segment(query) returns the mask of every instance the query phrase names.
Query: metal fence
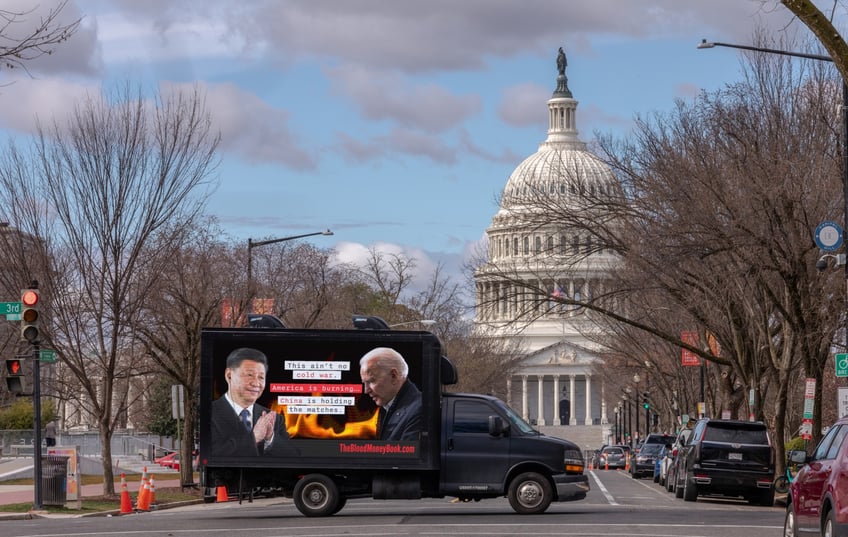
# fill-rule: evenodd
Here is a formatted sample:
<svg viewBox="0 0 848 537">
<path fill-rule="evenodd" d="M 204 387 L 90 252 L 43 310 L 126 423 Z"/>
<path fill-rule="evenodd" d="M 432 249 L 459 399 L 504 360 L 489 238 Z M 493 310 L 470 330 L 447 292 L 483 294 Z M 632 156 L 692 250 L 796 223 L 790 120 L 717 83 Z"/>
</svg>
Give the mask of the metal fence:
<svg viewBox="0 0 848 537">
<path fill-rule="evenodd" d="M 131 456 L 140 456 L 149 460 L 180 448 L 175 438 L 149 434 L 137 434 L 126 432 L 116 432 L 111 439 L 112 457 Z M 33 455 L 34 432 L 30 430 L 0 430 L 0 452 L 4 456 Z M 98 432 L 94 431 L 77 432 L 73 431 L 57 431 L 57 444 L 67 446 L 80 446 L 81 455 L 97 457 L 101 455 L 101 440 Z M 42 449 L 46 446 L 42 436 Z"/>
</svg>

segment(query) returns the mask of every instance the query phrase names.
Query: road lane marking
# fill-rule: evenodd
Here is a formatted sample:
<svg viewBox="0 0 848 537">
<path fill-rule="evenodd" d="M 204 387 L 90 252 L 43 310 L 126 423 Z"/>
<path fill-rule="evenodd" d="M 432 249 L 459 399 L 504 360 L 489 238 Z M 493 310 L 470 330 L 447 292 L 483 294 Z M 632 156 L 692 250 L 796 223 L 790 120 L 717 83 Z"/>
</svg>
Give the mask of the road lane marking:
<svg viewBox="0 0 848 537">
<path fill-rule="evenodd" d="M 611 505 L 620 505 L 615 499 L 609 492 L 597 476 L 594 471 L 589 471 L 590 474 L 594 480 L 598 487 L 609 503 Z"/>
</svg>

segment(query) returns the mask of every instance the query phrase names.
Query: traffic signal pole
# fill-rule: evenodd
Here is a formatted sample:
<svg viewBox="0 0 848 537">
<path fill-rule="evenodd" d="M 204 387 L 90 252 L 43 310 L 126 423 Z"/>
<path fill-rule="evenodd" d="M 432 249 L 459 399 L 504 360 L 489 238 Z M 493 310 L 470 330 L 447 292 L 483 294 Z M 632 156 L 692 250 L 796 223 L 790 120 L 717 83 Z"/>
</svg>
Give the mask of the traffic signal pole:
<svg viewBox="0 0 848 537">
<path fill-rule="evenodd" d="M 40 382 L 40 347 L 37 341 L 33 345 L 33 400 L 34 422 L 34 500 L 33 510 L 41 510 L 43 507 L 42 470 L 41 444 L 42 440 L 41 415 Z"/>
</svg>

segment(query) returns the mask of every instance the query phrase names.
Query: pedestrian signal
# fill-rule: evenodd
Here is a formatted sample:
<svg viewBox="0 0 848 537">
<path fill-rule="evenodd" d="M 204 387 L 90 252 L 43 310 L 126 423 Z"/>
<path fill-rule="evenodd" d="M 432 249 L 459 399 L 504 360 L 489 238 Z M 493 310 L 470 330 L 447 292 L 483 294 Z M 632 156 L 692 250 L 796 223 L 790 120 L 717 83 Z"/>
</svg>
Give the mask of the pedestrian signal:
<svg viewBox="0 0 848 537">
<path fill-rule="evenodd" d="M 22 360 L 17 358 L 5 360 L 6 368 L 6 378 L 7 388 L 10 393 L 14 395 L 23 395 L 26 391 L 26 387 L 23 364 Z"/>
</svg>

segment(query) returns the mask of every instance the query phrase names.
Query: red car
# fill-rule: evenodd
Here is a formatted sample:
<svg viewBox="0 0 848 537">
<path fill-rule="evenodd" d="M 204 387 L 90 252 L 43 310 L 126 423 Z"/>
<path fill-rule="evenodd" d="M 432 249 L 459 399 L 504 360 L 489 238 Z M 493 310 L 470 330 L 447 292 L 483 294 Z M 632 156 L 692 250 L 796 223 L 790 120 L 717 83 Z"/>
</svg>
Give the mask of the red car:
<svg viewBox="0 0 848 537">
<path fill-rule="evenodd" d="M 173 469 L 179 471 L 180 469 L 180 457 L 178 452 L 173 452 L 169 454 L 154 460 L 155 463 L 161 466 Z"/>
<path fill-rule="evenodd" d="M 827 536 L 848 535 L 848 440 L 848 416 L 838 420 L 827 432 L 810 457 L 803 451 L 789 451 L 789 463 L 804 464 L 795 477 L 790 486 L 784 528 L 784 535 L 795 536 L 802 534 Z"/>
</svg>

